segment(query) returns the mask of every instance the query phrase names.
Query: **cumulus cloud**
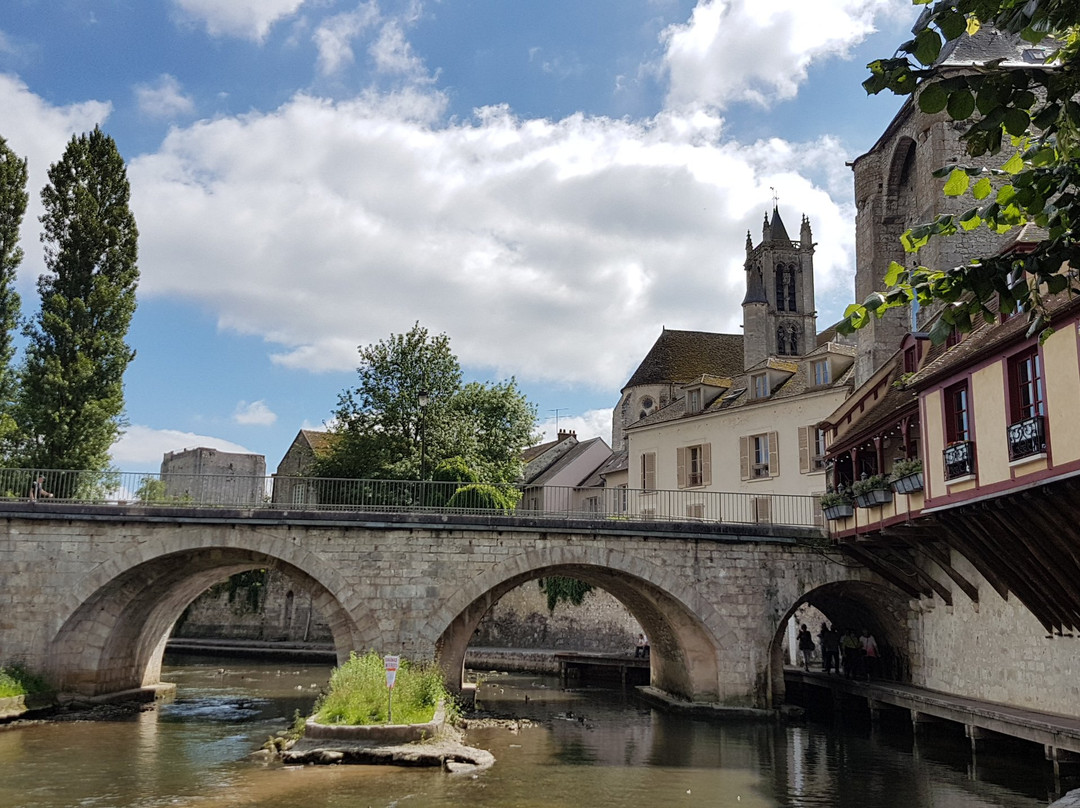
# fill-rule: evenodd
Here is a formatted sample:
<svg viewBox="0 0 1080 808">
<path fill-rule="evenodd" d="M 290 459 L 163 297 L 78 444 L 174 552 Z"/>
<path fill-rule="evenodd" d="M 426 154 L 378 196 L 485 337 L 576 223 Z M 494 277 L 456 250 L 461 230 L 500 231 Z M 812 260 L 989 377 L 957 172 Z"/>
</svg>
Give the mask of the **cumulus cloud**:
<svg viewBox="0 0 1080 808">
<path fill-rule="evenodd" d="M 853 47 L 874 31 L 874 19 L 882 14 L 910 14 L 910 0 L 700 0 L 687 23 L 669 26 L 664 33 L 663 68 L 669 80 L 668 104 L 676 108 L 704 104 L 723 107 L 732 101 L 749 101 L 762 104 L 793 97 L 806 78 L 809 66 L 816 59 L 847 56 Z"/>
<path fill-rule="evenodd" d="M 612 427 L 612 409 L 601 410 L 591 410 L 579 415 L 562 415 L 557 419 L 553 417 L 543 420 L 539 426 L 544 442 L 554 440 L 557 436 L 559 431 L 574 431 L 580 441 L 584 441 L 599 437 L 610 444 Z"/>
<path fill-rule="evenodd" d="M 193 113 L 195 108 L 194 103 L 190 96 L 183 93 L 180 83 L 173 75 L 163 74 L 153 83 L 144 83 L 136 85 L 134 90 L 138 107 L 143 114 L 154 118 L 169 119 Z"/>
<path fill-rule="evenodd" d="M 134 425 L 127 428 L 126 432 L 111 448 L 112 462 L 123 471 L 136 471 L 159 467 L 165 453 L 200 447 L 211 448 L 226 452 L 248 453 L 248 449 L 238 444 L 219 438 L 171 429 L 157 429 L 142 425 Z"/>
<path fill-rule="evenodd" d="M 276 422 L 277 416 L 268 406 L 263 399 L 249 403 L 245 401 L 239 402 L 233 414 L 233 421 L 239 424 L 244 425 L 269 426 Z"/>
<path fill-rule="evenodd" d="M 303 5 L 304 0 L 212 0 L 173 0 L 174 4 L 187 18 L 203 24 L 211 36 L 231 36 L 262 41 L 276 22 L 293 14 Z"/>
<path fill-rule="evenodd" d="M 322 21 L 312 36 L 318 52 L 318 65 L 320 72 L 324 75 L 334 74 L 353 62 L 355 57 L 352 45 L 353 40 L 377 22 L 380 16 L 377 4 L 372 0 L 358 5 L 355 10 L 329 17 Z"/>
<path fill-rule="evenodd" d="M 642 122 L 575 115 L 558 121 L 519 118 L 506 108 L 481 109 L 472 120 L 443 123 L 442 99 L 436 93 L 414 91 L 392 95 L 371 94 L 341 103 L 300 95 L 275 111 L 203 122 L 172 130 L 159 152 L 132 161 L 130 173 L 141 236 L 142 294 L 185 297 L 216 311 L 221 326 L 273 342 L 275 362 L 316 371 L 352 369 L 357 346 L 405 331 L 416 321 L 450 335 L 462 363 L 524 378 L 617 387 L 663 327 L 738 331 L 746 229 L 760 238 L 760 222 L 776 187 L 789 225 L 797 230 L 802 212 L 814 215 L 818 285 L 824 287 L 849 271 L 853 236 L 848 211 L 800 172 L 808 156 L 843 167 L 835 144 L 774 141 L 745 145 L 724 138 L 722 120 L 700 112 L 663 114 Z"/>
</svg>

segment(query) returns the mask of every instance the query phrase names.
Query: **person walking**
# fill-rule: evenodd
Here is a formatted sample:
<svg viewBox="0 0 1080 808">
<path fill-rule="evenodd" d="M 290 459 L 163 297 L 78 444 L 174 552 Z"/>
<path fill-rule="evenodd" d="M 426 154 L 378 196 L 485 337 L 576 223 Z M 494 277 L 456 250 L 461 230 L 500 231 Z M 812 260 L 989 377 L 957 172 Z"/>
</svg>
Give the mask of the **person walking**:
<svg viewBox="0 0 1080 808">
<path fill-rule="evenodd" d="M 845 677 L 849 679 L 854 679 L 856 675 L 856 671 L 862 651 L 860 642 L 853 629 L 847 628 L 840 642 Z"/>
<path fill-rule="evenodd" d="M 831 673 L 834 669 L 838 675 L 840 671 L 839 655 L 840 645 L 840 637 L 838 632 L 833 630 L 827 623 L 823 623 L 819 636 L 819 640 L 822 651 L 822 668 L 827 673 Z"/>
<path fill-rule="evenodd" d="M 863 653 L 863 662 L 864 672 L 868 682 L 872 676 L 878 676 L 878 666 L 879 652 L 875 639 L 868 629 L 864 628 L 860 640 Z"/>
<path fill-rule="evenodd" d="M 804 623 L 797 635 L 797 642 L 803 666 L 805 671 L 809 671 L 809 664 L 815 647 L 812 636 Z"/>
</svg>

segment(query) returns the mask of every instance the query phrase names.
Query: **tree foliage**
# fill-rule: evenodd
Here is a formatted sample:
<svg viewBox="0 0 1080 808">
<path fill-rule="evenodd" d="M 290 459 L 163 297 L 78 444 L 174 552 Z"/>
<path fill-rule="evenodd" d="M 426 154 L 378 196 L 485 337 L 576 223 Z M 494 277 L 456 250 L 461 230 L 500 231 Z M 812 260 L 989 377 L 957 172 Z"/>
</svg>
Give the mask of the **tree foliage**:
<svg viewBox="0 0 1080 808">
<path fill-rule="evenodd" d="M 37 280 L 41 303 L 39 315 L 24 329 L 29 342 L 20 376 L 18 419 L 25 443 L 23 462 L 41 468 L 98 470 L 107 467 L 109 448 L 122 432 L 123 375 L 134 354 L 124 341 L 136 304 L 138 231 L 129 205 L 130 191 L 125 165 L 112 138 L 97 129 L 71 139 L 60 161 L 49 167 L 49 183 L 41 193 L 45 211 L 41 218 L 47 272 Z"/>
<path fill-rule="evenodd" d="M 514 482 L 520 471 L 520 452 L 533 441 L 536 421 L 535 408 L 527 402 L 513 380 L 494 384 L 462 383 L 461 368 L 445 334 L 433 336 L 417 322 L 407 334 L 391 334 L 390 338 L 361 348 L 357 386 L 340 394 L 333 430 L 335 437 L 331 450 L 315 462 L 315 476 L 378 479 L 420 479 L 452 458 L 472 471 L 470 476 L 491 483 Z M 421 393 L 426 394 L 426 406 L 421 406 Z"/>
<path fill-rule="evenodd" d="M 591 585 L 577 579 L 563 576 L 555 576 L 539 579 L 538 584 L 545 595 L 549 612 L 553 613 L 559 602 L 565 602 L 570 605 L 579 606 L 583 603 L 586 596 L 593 589 Z"/>
<path fill-rule="evenodd" d="M 971 204 L 960 214 L 943 216 L 912 228 L 902 237 L 905 250 L 915 253 L 931 239 L 986 227 L 1001 235 L 1030 221 L 1047 234 L 1031 252 L 975 257 L 963 266 L 907 269 L 894 261 L 885 277 L 886 289 L 849 308 L 840 330 L 849 333 L 891 308 L 917 300 L 921 306 L 941 302 L 948 304 L 930 338 L 941 343 L 951 330 L 968 331 L 982 318 L 989 322 L 1019 310 L 1028 312 L 1031 335 L 1046 327 L 1045 296 L 1077 288 L 1075 268 L 1080 266 L 1075 233 L 1080 224 L 1080 101 L 1080 6 L 1073 0 L 943 0 L 924 10 L 925 20 L 913 39 L 902 44 L 893 58 L 873 61 L 864 87 L 871 95 L 886 90 L 901 95 L 913 95 L 924 114 L 942 113 L 965 125 L 962 137 L 969 156 L 1002 155 L 998 167 L 956 165 L 939 168 L 946 195 L 970 198 Z M 1028 61 L 1005 63 L 999 59 L 984 64 L 943 70 L 933 66 L 945 44 L 975 33 L 985 25 L 1017 36 L 1030 45 Z M 914 5 L 930 5 L 931 0 L 912 0 Z"/>
<path fill-rule="evenodd" d="M 18 267 L 23 257 L 23 251 L 19 244 L 20 229 L 28 201 L 26 188 L 28 181 L 27 160 L 17 156 L 8 146 L 4 138 L 0 136 L 0 444 L 8 443 L 16 430 L 12 409 L 16 387 L 12 363 L 15 351 L 13 337 L 19 322 L 21 302 L 15 287 Z"/>
</svg>

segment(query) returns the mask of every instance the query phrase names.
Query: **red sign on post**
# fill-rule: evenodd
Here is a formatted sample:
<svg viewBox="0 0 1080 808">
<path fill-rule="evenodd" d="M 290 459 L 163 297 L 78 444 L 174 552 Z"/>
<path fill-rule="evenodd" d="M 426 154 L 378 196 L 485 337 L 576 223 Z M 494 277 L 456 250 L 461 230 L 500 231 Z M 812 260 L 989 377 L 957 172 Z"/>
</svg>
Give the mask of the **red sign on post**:
<svg viewBox="0 0 1080 808">
<path fill-rule="evenodd" d="M 384 657 L 384 665 L 386 673 L 387 687 L 392 690 L 394 686 L 396 678 L 396 674 L 399 666 L 400 657 L 388 655 Z"/>
</svg>

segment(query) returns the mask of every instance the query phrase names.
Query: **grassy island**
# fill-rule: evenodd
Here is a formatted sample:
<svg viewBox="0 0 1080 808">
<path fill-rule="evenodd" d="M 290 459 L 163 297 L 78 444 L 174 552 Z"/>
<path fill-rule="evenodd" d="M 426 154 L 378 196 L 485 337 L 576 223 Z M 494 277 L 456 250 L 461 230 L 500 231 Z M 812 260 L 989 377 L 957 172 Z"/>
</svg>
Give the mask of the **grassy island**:
<svg viewBox="0 0 1080 808">
<path fill-rule="evenodd" d="M 315 721 L 328 725 L 367 725 L 388 723 L 388 695 L 383 658 L 372 650 L 363 656 L 352 653 L 348 661 L 333 671 L 328 692 L 316 706 Z M 433 719 L 437 705 L 443 700 L 448 706 L 453 702 L 446 688 L 441 670 L 431 663 L 412 663 L 402 658 L 393 692 L 393 724 L 416 724 L 427 723 Z"/>
</svg>

